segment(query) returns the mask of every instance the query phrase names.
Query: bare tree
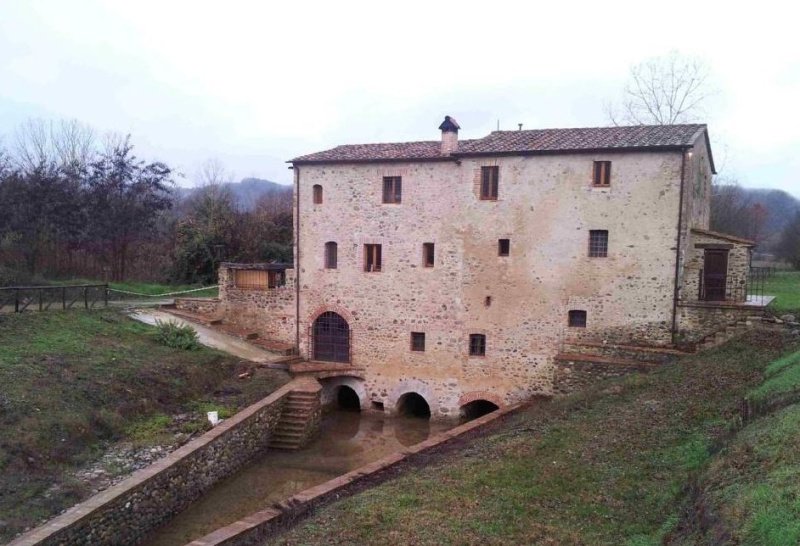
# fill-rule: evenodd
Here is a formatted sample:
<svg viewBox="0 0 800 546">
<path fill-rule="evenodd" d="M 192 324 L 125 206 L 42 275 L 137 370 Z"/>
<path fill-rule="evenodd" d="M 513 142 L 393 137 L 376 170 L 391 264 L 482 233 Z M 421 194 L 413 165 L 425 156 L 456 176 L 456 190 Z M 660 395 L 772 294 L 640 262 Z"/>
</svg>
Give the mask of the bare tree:
<svg viewBox="0 0 800 546">
<path fill-rule="evenodd" d="M 700 59 L 681 55 L 676 50 L 666 55 L 646 60 L 632 67 L 629 80 L 623 91 L 623 97 L 619 106 L 607 106 L 609 119 L 613 125 L 668 125 L 696 121 L 703 113 L 703 104 L 711 94 L 708 88 L 710 72 L 707 65 Z"/>
<path fill-rule="evenodd" d="M 16 131 L 16 142 L 15 159 L 18 167 L 28 173 L 46 166 L 66 168 L 83 168 L 92 161 L 96 153 L 95 144 L 95 134 L 92 128 L 75 120 L 63 120 L 56 122 L 37 119 L 30 119 L 18 127 Z"/>
<path fill-rule="evenodd" d="M 94 130 L 89 126 L 74 120 L 61 120 L 57 125 L 51 125 L 50 137 L 57 161 L 63 166 L 83 168 L 93 160 L 96 150 L 96 139 Z"/>
</svg>

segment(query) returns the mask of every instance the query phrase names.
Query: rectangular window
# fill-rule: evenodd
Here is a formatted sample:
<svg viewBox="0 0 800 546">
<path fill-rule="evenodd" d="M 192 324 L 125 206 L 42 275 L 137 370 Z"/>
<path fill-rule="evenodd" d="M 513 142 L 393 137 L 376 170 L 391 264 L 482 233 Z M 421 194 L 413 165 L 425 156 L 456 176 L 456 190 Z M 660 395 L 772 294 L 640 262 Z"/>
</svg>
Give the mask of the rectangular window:
<svg viewBox="0 0 800 546">
<path fill-rule="evenodd" d="M 282 286 L 285 286 L 286 282 L 285 271 L 281 270 L 272 270 L 268 272 L 268 288 L 274 288 Z"/>
<path fill-rule="evenodd" d="M 589 243 L 589 257 L 607 257 L 608 249 L 608 230 L 590 230 Z"/>
<path fill-rule="evenodd" d="M 381 246 L 380 244 L 364 244 L 364 272 L 380 272 L 382 263 Z"/>
<path fill-rule="evenodd" d="M 323 190 L 322 185 L 316 184 L 313 187 L 313 204 L 323 204 Z"/>
<path fill-rule="evenodd" d="M 434 247 L 434 243 L 423 243 L 423 263 L 424 267 L 434 267 L 435 260 Z"/>
<path fill-rule="evenodd" d="M 611 161 L 594 161 L 593 180 L 593 186 L 606 187 L 610 186 Z"/>
<path fill-rule="evenodd" d="M 411 332 L 411 351 L 425 352 L 425 333 L 417 332 Z"/>
<path fill-rule="evenodd" d="M 383 203 L 388 204 L 397 204 L 401 203 L 402 189 L 402 178 L 398 176 L 396 177 L 383 177 Z"/>
<path fill-rule="evenodd" d="M 329 269 L 336 269 L 338 261 L 338 246 L 336 242 L 326 242 L 325 245 L 325 267 Z"/>
<path fill-rule="evenodd" d="M 510 239 L 498 239 L 498 256 L 510 256 Z"/>
<path fill-rule="evenodd" d="M 470 334 L 469 339 L 469 352 L 470 356 L 485 356 L 486 348 L 486 336 L 482 334 Z"/>
<path fill-rule="evenodd" d="M 486 167 L 481 167 L 481 179 L 480 200 L 497 200 L 498 196 L 499 174 L 499 167 L 495 166 L 490 166 Z"/>
<path fill-rule="evenodd" d="M 587 320 L 587 312 L 584 310 L 570 310 L 568 313 L 568 321 L 569 327 L 578 327 L 585 328 Z"/>
</svg>

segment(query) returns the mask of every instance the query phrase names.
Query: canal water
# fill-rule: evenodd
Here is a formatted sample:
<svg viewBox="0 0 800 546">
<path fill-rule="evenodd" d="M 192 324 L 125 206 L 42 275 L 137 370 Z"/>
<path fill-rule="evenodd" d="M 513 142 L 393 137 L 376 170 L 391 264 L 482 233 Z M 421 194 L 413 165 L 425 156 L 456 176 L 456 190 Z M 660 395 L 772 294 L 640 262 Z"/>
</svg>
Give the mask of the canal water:
<svg viewBox="0 0 800 546">
<path fill-rule="evenodd" d="M 320 433 L 310 445 L 299 451 L 267 451 L 235 475 L 218 483 L 202 497 L 162 527 L 154 531 L 142 544 L 149 546 L 181 546 L 303 490 L 322 483 L 403 448 L 423 441 L 430 436 L 447 430 L 458 423 L 432 422 L 426 419 L 411 417 L 387 417 L 377 412 L 364 412 L 334 411 L 323 416 Z"/>
</svg>

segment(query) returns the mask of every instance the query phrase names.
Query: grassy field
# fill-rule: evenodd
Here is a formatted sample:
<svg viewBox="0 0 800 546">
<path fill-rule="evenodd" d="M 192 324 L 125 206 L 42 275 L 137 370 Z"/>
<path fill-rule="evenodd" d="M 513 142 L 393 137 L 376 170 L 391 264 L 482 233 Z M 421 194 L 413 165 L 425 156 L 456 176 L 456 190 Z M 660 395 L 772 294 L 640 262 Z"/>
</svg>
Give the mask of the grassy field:
<svg viewBox="0 0 800 546">
<path fill-rule="evenodd" d="M 715 350 L 692 357 L 648 375 L 637 375 L 598 385 L 595 390 L 537 406 L 514 416 L 503 428 L 454 451 L 438 456 L 400 477 L 319 510 L 316 514 L 279 538 L 279 544 L 502 544 L 591 545 L 724 544 L 710 540 L 705 530 L 691 528 L 694 484 L 720 459 L 712 447 L 728 435 L 741 398 L 760 385 L 768 364 L 798 347 L 798 340 L 781 333 L 755 332 Z M 742 495 L 731 508 L 735 520 L 713 528 L 740 531 L 736 524 L 759 530 L 747 544 L 796 545 L 790 528 L 800 517 L 797 466 L 774 467 L 778 474 L 755 473 L 761 482 L 735 482 L 728 488 L 719 486 L 721 502 Z M 764 420 L 765 452 L 754 449 L 754 471 L 762 469 L 760 460 L 776 460 L 794 449 L 790 460 L 798 460 L 796 413 L 777 418 L 776 428 Z M 773 513 L 758 502 L 786 493 L 792 495 L 779 499 L 781 510 Z M 743 445 L 761 442 L 748 426 L 737 440 Z M 736 467 L 736 454 L 724 458 L 721 468 Z M 759 512 L 750 525 L 738 510 Z M 770 374 L 787 373 L 789 365 L 775 365 Z M 787 487 L 770 493 L 771 479 Z M 781 439 L 790 428 L 792 432 L 788 446 Z"/>
<path fill-rule="evenodd" d="M 768 295 L 778 296 L 770 307 L 777 313 L 781 314 L 786 313 L 800 313 L 800 271 L 778 271 L 766 281 L 764 293 Z"/>
<path fill-rule="evenodd" d="M 75 310 L 0 316 L 0 513 L 0 541 L 90 495 L 84 484 L 70 478 L 71 472 L 99 456 L 109 443 L 127 439 L 142 445 L 159 444 L 174 437 L 173 416 L 183 414 L 180 432 L 190 434 L 206 429 L 205 410 L 220 409 L 223 416 L 259 399 L 289 380 L 284 372 L 257 369 L 250 380 L 239 379 L 238 375 L 254 366 L 208 349 L 180 351 L 155 343 L 154 329 L 112 310 L 84 311 Z"/>
</svg>

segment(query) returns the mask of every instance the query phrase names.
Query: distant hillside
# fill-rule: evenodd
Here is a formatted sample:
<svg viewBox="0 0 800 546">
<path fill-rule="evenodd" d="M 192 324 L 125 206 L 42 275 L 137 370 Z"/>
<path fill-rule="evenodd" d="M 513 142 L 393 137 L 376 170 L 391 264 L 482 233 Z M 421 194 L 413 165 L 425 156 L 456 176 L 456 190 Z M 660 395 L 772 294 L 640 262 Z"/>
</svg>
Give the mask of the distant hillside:
<svg viewBox="0 0 800 546">
<path fill-rule="evenodd" d="M 764 227 L 766 233 L 774 233 L 782 231 L 785 226 L 794 216 L 800 209 L 800 200 L 786 192 L 781 190 L 767 189 L 755 189 L 741 188 L 747 198 L 754 203 L 761 203 L 768 211 Z"/>
<path fill-rule="evenodd" d="M 781 190 L 745 188 L 740 186 L 719 184 L 714 186 L 711 204 L 711 229 L 721 232 L 756 240 L 761 251 L 770 251 L 775 249 L 786 226 L 800 210 L 800 200 Z"/>
<path fill-rule="evenodd" d="M 285 185 L 276 183 L 268 180 L 256 178 L 244 178 L 240 182 L 223 184 L 222 186 L 230 190 L 234 197 L 236 205 L 243 211 L 248 211 L 253 209 L 259 198 L 265 195 L 284 193 L 291 193 L 293 189 L 291 185 Z M 179 193 L 184 199 L 189 197 L 199 188 L 180 188 Z"/>
</svg>

